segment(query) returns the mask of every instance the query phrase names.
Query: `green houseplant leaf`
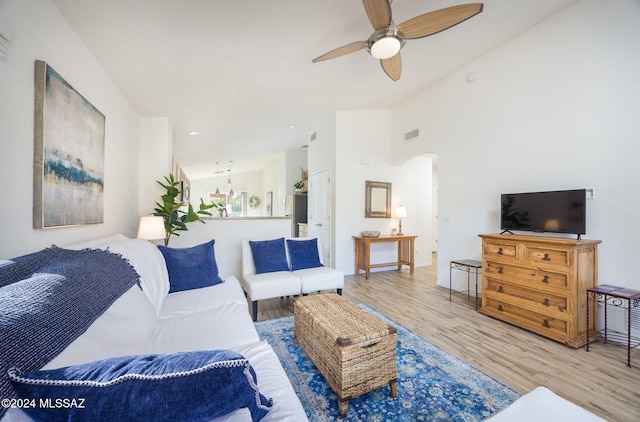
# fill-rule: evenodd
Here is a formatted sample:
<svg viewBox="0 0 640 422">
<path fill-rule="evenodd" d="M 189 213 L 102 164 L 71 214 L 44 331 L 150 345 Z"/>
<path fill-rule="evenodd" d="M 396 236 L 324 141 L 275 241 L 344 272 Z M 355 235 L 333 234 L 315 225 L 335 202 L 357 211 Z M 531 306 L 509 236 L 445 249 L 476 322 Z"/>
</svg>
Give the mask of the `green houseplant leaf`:
<svg viewBox="0 0 640 422">
<path fill-rule="evenodd" d="M 176 180 L 171 172 L 168 176 L 164 176 L 164 183 L 161 181 L 156 181 L 166 192 L 161 197 L 161 202 L 155 202 L 154 215 L 163 217 L 166 234 L 164 241 L 165 246 L 167 246 L 172 235 L 179 236 L 178 231 L 188 231 L 187 223 L 198 221 L 204 224 L 203 216 L 211 216 L 209 209 L 216 207 L 213 203 L 207 205 L 201 197 L 199 207 L 196 212 L 189 202 L 186 211 L 183 209 L 186 204 L 178 200 L 181 193 L 180 182 Z"/>
</svg>

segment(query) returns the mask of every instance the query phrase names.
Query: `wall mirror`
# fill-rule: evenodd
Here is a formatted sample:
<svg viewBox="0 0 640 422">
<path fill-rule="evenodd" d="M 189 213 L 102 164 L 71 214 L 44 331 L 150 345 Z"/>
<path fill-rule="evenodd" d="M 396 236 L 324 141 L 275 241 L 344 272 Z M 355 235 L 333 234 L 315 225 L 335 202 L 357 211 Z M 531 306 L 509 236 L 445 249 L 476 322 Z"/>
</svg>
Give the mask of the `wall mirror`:
<svg viewBox="0 0 640 422">
<path fill-rule="evenodd" d="M 365 218 L 391 218 L 391 183 L 370 181 L 366 181 L 365 196 Z"/>
</svg>

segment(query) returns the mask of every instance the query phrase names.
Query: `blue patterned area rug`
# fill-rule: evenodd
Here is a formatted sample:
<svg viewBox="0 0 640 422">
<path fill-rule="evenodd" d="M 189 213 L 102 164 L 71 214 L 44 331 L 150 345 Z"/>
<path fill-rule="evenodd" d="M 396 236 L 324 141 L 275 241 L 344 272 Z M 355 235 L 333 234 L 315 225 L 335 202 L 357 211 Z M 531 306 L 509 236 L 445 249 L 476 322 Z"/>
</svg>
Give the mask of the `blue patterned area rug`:
<svg viewBox="0 0 640 422">
<path fill-rule="evenodd" d="M 397 398 L 389 397 L 389 386 L 383 387 L 349 401 L 346 421 L 481 421 L 506 407 L 518 398 L 520 394 L 443 350 L 406 328 L 363 304 L 359 306 L 397 329 Z M 338 399 L 301 347 L 293 344 L 293 315 L 259 322 L 255 324 L 261 339 L 268 341 L 278 356 L 311 422 L 338 421 Z"/>
</svg>

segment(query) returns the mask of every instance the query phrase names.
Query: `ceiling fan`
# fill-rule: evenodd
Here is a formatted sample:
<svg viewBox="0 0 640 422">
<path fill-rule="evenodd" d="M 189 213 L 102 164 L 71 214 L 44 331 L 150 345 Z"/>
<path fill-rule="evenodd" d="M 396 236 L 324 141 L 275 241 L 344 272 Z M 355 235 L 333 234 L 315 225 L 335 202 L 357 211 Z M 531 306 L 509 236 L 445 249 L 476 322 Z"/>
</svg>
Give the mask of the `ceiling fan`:
<svg viewBox="0 0 640 422">
<path fill-rule="evenodd" d="M 365 49 L 374 57 L 380 60 L 383 70 L 392 80 L 396 81 L 400 79 L 402 68 L 400 50 L 408 40 L 425 37 L 440 32 L 458 24 L 482 12 L 483 8 L 483 3 L 474 3 L 458 5 L 422 14 L 406 21 L 396 26 L 392 19 L 391 0 L 363 0 L 363 4 L 369 20 L 374 28 L 374 32 L 367 40 L 354 42 L 334 49 L 312 60 L 314 63 L 339 57 L 354 52 Z"/>
</svg>

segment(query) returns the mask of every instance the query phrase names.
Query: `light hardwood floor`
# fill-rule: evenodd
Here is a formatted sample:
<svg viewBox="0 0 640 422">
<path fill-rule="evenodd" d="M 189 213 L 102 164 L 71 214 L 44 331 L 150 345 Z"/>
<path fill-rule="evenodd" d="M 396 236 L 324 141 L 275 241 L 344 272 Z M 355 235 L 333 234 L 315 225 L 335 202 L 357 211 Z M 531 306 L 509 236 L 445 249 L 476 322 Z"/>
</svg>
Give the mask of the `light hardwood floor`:
<svg viewBox="0 0 640 422">
<path fill-rule="evenodd" d="M 529 392 L 537 386 L 543 385 L 565 398 L 610 421 L 640 421 L 640 349 L 632 349 L 631 368 L 626 367 L 626 349 L 594 342 L 587 353 L 583 348 L 573 349 L 556 342 L 476 312 L 472 302 L 456 295 L 450 303 L 448 289 L 436 285 L 436 266 L 417 268 L 412 276 L 408 270 L 376 272 L 367 280 L 362 276 L 345 276 L 344 296 L 356 303 L 362 302 L 394 320 L 522 394 Z M 293 314 L 293 298 L 259 301 L 259 320 Z"/>
</svg>

